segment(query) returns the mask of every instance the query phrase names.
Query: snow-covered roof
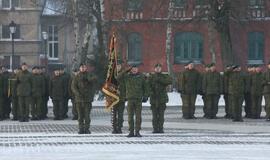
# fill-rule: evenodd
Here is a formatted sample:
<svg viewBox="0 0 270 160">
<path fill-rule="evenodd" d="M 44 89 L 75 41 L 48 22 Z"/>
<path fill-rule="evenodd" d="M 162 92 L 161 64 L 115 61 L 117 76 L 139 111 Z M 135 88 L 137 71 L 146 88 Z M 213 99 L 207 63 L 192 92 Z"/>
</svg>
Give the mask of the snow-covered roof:
<svg viewBox="0 0 270 160">
<path fill-rule="evenodd" d="M 42 15 L 60 15 L 64 14 L 65 11 L 65 7 L 63 6 L 66 6 L 62 3 L 65 3 L 65 0 L 47 0 L 45 5 L 44 8 Z"/>
</svg>

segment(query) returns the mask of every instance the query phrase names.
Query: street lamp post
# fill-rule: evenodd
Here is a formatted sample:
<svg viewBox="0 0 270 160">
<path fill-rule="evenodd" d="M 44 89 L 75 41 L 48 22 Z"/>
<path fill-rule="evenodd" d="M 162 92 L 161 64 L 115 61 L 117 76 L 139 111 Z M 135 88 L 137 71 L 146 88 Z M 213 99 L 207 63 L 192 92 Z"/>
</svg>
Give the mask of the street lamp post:
<svg viewBox="0 0 270 160">
<path fill-rule="evenodd" d="M 14 61 L 13 63 L 14 55 L 14 36 L 16 32 L 16 23 L 13 21 L 11 21 L 11 23 L 9 25 L 10 32 L 12 41 L 12 53 L 10 62 L 12 71 L 14 70 Z"/>
<path fill-rule="evenodd" d="M 44 42 L 44 54 L 46 69 L 48 64 L 47 50 L 47 45 L 48 33 L 44 31 L 43 30 L 42 35 Z"/>
</svg>

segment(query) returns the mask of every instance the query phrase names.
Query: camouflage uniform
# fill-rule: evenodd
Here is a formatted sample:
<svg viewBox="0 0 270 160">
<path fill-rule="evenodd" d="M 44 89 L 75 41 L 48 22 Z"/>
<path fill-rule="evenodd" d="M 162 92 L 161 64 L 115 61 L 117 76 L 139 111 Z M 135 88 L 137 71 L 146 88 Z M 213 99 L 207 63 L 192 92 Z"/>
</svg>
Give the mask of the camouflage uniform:
<svg viewBox="0 0 270 160">
<path fill-rule="evenodd" d="M 128 111 L 128 119 L 129 129 L 130 133 L 129 136 L 133 136 L 134 134 L 134 128 L 137 136 L 138 135 L 140 136 L 139 132 L 141 129 L 141 122 L 142 100 L 143 99 L 146 97 L 147 97 L 147 88 L 146 77 L 142 74 L 139 73 L 135 74 L 130 73 L 125 76 L 126 96 L 128 103 L 127 109 Z M 134 115 L 136 116 L 135 127 L 134 126 Z"/>
<path fill-rule="evenodd" d="M 20 115 L 20 121 L 23 122 L 28 121 L 29 119 L 29 109 L 31 101 L 32 82 L 32 80 L 31 74 L 29 71 L 25 70 L 18 73 L 16 77 L 17 81 L 17 93 L 19 105 Z"/>
<path fill-rule="evenodd" d="M 242 118 L 242 106 L 244 98 L 245 88 L 245 79 L 243 74 L 241 73 L 243 72 L 235 71 L 231 74 L 231 76 L 229 80 L 229 87 L 228 89 L 230 97 L 230 100 L 232 104 L 232 109 L 233 121 L 243 121 Z"/>
<path fill-rule="evenodd" d="M 200 88 L 201 80 L 200 75 L 198 71 L 194 69 L 190 70 L 187 70 L 182 73 L 181 86 L 183 87 L 181 90 L 181 95 L 183 103 L 182 109 L 183 117 L 183 118 L 188 119 L 196 118 L 195 117 L 194 115 L 195 111 L 195 104 L 196 98 Z"/>
<path fill-rule="evenodd" d="M 251 118 L 257 119 L 260 118 L 261 113 L 262 109 L 262 100 L 263 84 L 262 86 L 263 78 L 263 74 L 261 73 L 254 73 L 251 78 L 251 87 L 250 91 L 251 95 L 251 110 L 250 108 L 251 114 Z"/>
<path fill-rule="evenodd" d="M 203 78 L 202 86 L 203 90 L 203 93 L 205 97 L 205 114 L 206 118 L 210 118 L 211 119 L 216 118 L 216 115 L 218 111 L 218 104 L 220 96 L 220 95 L 223 91 L 223 81 L 221 75 L 216 71 L 212 72 L 210 72 L 206 74 Z"/>
<path fill-rule="evenodd" d="M 94 96 L 95 92 L 95 88 L 96 76 L 90 73 L 85 72 L 81 72 L 76 76 L 75 76 L 72 82 L 71 87 L 72 91 L 75 96 L 76 107 L 78 112 L 79 133 L 79 134 L 90 133 L 90 131 L 89 130 L 91 121 L 90 116 L 91 111 L 92 107 L 92 103 Z"/>
<path fill-rule="evenodd" d="M 122 68 L 119 72 L 117 77 L 116 78 L 118 85 L 118 90 L 120 93 L 119 97 L 119 101 L 118 104 L 115 105 L 112 110 L 112 117 L 113 133 L 122 133 L 122 129 L 124 120 L 124 114 L 126 94 L 125 81 L 124 77 L 127 73 L 127 71 L 123 69 Z"/>
<path fill-rule="evenodd" d="M 156 74 L 152 74 L 149 78 L 149 87 L 150 101 L 152 113 L 152 121 L 153 129 L 154 129 L 153 133 L 163 133 L 164 115 L 166 107 L 166 103 L 168 102 L 168 97 L 166 89 L 166 87 L 172 83 L 172 80 L 170 76 L 166 74 L 158 73 L 154 73 Z"/>
<path fill-rule="evenodd" d="M 5 119 L 9 119 L 10 118 L 11 108 L 11 99 L 8 95 L 8 80 L 10 77 L 10 73 L 7 71 L 5 71 L 2 73 L 4 77 L 4 85 L 6 86 L 5 89 L 4 94 L 5 92 L 4 97 L 4 117 Z"/>
</svg>

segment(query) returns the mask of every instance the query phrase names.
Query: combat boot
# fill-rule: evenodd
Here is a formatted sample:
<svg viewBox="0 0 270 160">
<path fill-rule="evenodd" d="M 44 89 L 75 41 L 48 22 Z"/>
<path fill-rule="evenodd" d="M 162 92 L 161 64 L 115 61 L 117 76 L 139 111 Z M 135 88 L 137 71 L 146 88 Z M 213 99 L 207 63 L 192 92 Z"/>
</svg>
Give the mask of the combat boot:
<svg viewBox="0 0 270 160">
<path fill-rule="evenodd" d="M 139 131 L 136 131 L 135 136 L 136 137 L 142 137 Z"/>
<path fill-rule="evenodd" d="M 134 137 L 134 131 L 130 131 L 128 135 L 127 134 L 128 139 L 130 137 Z"/>
<path fill-rule="evenodd" d="M 91 132 L 88 128 L 87 130 L 85 130 L 84 134 L 91 134 Z"/>
<path fill-rule="evenodd" d="M 118 134 L 122 134 L 122 132 L 121 128 L 118 128 L 117 132 Z"/>
<path fill-rule="evenodd" d="M 84 134 L 85 133 L 83 128 L 79 129 L 78 135 L 79 134 Z"/>
</svg>

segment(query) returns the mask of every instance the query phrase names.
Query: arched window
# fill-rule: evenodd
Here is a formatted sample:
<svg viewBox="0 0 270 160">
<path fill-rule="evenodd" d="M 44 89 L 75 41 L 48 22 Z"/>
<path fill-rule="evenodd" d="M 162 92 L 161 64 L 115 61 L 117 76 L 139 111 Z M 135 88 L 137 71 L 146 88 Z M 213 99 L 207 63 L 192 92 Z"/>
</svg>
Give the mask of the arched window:
<svg viewBox="0 0 270 160">
<path fill-rule="evenodd" d="M 128 48 L 127 55 L 128 63 L 133 63 L 134 65 L 134 63 L 138 64 L 141 63 L 142 55 L 142 38 L 140 34 L 138 33 L 132 33 L 128 35 Z"/>
<path fill-rule="evenodd" d="M 128 0 L 127 3 L 127 9 L 131 11 L 135 11 L 142 10 L 143 6 L 143 4 L 142 0 Z"/>
<path fill-rule="evenodd" d="M 203 54 L 203 38 L 201 34 L 194 32 L 179 32 L 181 33 L 176 33 L 176 34 L 174 38 L 174 59 L 175 63 L 184 63 L 191 60 L 196 61 L 201 61 Z"/>
<path fill-rule="evenodd" d="M 174 7 L 185 7 L 187 3 L 187 0 L 173 0 L 173 3 Z"/>
<path fill-rule="evenodd" d="M 252 63 L 254 63 L 250 61 L 262 61 L 258 63 L 262 63 L 263 58 L 264 54 L 264 33 L 262 32 L 249 32 L 248 35 L 248 60 Z"/>
</svg>

